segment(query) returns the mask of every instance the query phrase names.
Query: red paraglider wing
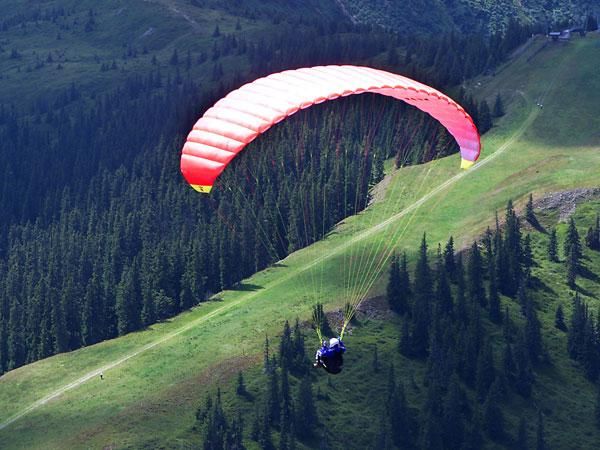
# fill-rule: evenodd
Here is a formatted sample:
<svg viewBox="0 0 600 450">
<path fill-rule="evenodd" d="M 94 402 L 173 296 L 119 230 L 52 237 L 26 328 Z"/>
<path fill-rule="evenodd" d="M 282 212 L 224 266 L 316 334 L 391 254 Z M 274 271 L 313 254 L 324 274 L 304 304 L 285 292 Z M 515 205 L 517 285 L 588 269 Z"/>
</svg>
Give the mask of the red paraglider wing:
<svg viewBox="0 0 600 450">
<path fill-rule="evenodd" d="M 199 119 L 188 136 L 181 155 L 181 170 L 186 180 L 199 192 L 210 192 L 214 182 L 233 158 L 249 143 L 272 126 L 301 109 L 339 97 L 368 92 L 390 96 L 406 102 L 429 114 L 440 122 L 456 140 L 461 149 L 462 167 L 467 168 L 478 159 L 481 147 L 478 131 L 471 118 L 459 104 L 437 90 L 408 78 L 373 68 L 354 66 L 321 66 L 280 72 L 251 82 L 232 92 L 220 100 Z"/>
</svg>

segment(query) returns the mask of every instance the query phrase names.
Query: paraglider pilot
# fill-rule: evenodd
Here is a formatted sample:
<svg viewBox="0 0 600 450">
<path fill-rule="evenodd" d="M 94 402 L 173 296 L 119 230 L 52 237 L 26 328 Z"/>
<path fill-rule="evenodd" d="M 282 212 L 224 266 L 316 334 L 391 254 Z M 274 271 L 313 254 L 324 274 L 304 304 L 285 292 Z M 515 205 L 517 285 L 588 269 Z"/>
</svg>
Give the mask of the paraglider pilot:
<svg viewBox="0 0 600 450">
<path fill-rule="evenodd" d="M 332 338 L 328 341 L 324 340 L 321 348 L 317 350 L 315 357 L 315 362 L 312 366 L 316 368 L 323 367 L 328 373 L 337 374 L 341 372 L 343 367 L 343 353 L 347 350 L 340 338 Z"/>
</svg>

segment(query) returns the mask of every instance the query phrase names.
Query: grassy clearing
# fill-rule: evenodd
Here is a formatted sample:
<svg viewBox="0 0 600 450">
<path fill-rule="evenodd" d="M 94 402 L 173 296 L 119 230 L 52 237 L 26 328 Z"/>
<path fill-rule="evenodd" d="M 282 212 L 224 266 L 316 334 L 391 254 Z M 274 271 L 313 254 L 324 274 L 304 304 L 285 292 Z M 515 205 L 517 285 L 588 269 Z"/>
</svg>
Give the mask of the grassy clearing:
<svg viewBox="0 0 600 450">
<path fill-rule="evenodd" d="M 388 218 L 458 172 L 458 158 L 452 157 L 423 166 L 399 170 L 393 176 L 386 199 L 363 213 L 344 222 L 325 240 L 295 254 L 244 282 L 245 289 L 220 293 L 220 301 L 202 305 L 187 313 L 151 329 L 65 355 L 60 355 L 11 372 L 0 379 L 0 418 L 2 422 L 40 398 L 86 374 L 120 358 L 150 342 L 178 334 L 105 373 L 105 381 L 96 377 L 33 411 L 0 432 L 0 448 L 95 448 L 113 444 L 121 448 L 157 447 L 188 440 L 195 410 L 208 388 L 228 383 L 235 368 L 255 365 L 265 337 L 278 333 L 285 319 L 307 318 L 316 296 L 330 308 L 342 305 L 351 287 L 361 279 L 349 265 L 361 257 L 361 249 L 387 249 L 392 243 L 388 232 L 367 234 L 358 246 L 348 244 L 372 225 Z M 596 120 L 600 91 L 588 91 L 586 80 L 578 76 L 599 65 L 598 38 L 591 38 L 537 54 L 532 64 L 526 63 L 527 52 L 484 87 L 492 96 L 496 89 L 521 90 L 525 96 L 514 95 L 508 114 L 484 140 L 486 156 L 498 149 L 529 118 L 535 119 L 528 131 L 511 147 L 480 170 L 474 171 L 412 213 L 389 225 L 398 232 L 397 247 L 414 251 L 424 230 L 431 245 L 455 234 L 460 248 L 491 224 L 495 210 L 502 209 L 509 197 L 523 203 L 526 194 L 598 184 L 599 142 L 593 138 L 595 130 L 587 128 L 575 145 L 561 145 L 572 131 L 568 117 L 557 129 L 549 126 L 547 121 L 565 107 Z M 352 368 L 338 381 L 362 387 L 347 393 L 348 397 L 331 403 L 329 407 L 337 409 L 361 404 L 368 396 L 361 383 L 365 368 L 357 353 L 349 353 L 348 366 Z M 393 346 L 392 323 L 373 323 L 350 340 L 356 348 L 380 342 Z M 559 368 L 565 371 L 555 380 L 576 379 L 579 392 L 563 391 L 562 396 L 579 401 L 588 394 L 567 360 Z M 564 414 L 559 415 L 564 423 L 549 419 L 549 430 L 573 425 L 578 419 Z M 567 81 L 582 86 L 575 101 L 561 88 Z M 533 99 L 541 92 L 547 92 L 544 111 L 535 111 Z M 403 379 L 409 380 L 409 370 L 421 370 L 399 360 Z M 546 145 L 539 136 L 552 132 L 554 145 Z M 370 417 L 358 415 L 352 418 L 358 428 Z M 370 293 L 381 291 L 382 285 L 376 282 Z"/>
</svg>

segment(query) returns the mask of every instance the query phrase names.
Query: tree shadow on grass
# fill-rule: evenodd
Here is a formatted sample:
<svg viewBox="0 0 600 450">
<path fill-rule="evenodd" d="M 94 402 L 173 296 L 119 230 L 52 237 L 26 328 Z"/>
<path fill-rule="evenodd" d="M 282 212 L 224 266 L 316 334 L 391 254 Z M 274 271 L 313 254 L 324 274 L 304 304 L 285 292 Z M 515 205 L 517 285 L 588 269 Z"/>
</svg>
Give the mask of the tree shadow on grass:
<svg viewBox="0 0 600 450">
<path fill-rule="evenodd" d="M 556 292 L 549 286 L 536 276 L 531 276 L 530 281 L 529 279 L 530 286 L 533 290 L 538 291 L 540 291 L 549 294 L 556 295 Z"/>
<path fill-rule="evenodd" d="M 583 288 L 579 285 L 576 285 L 575 290 L 581 294 L 585 296 L 593 298 L 597 298 L 597 296 L 595 293 Z"/>
<path fill-rule="evenodd" d="M 585 266 L 581 266 L 578 271 L 578 273 L 580 276 L 596 283 L 600 283 L 600 276 L 590 270 L 586 267 Z"/>
<path fill-rule="evenodd" d="M 257 291 L 263 289 L 263 287 L 259 285 L 248 283 L 238 283 L 234 286 L 233 286 L 231 290 L 235 291 L 252 292 Z"/>
</svg>

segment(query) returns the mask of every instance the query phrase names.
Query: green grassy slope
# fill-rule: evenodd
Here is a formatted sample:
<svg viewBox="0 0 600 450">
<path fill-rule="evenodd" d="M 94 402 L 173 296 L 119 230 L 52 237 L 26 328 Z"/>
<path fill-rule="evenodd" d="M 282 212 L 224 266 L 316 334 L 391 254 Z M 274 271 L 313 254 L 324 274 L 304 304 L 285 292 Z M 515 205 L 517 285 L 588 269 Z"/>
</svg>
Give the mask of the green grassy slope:
<svg viewBox="0 0 600 450">
<path fill-rule="evenodd" d="M 518 18 L 524 21 L 547 23 L 569 21 L 576 23 L 581 23 L 583 15 L 595 10 L 589 2 L 582 1 L 564 2 L 556 0 L 525 0 L 517 2 L 510 0 L 453 0 L 444 2 L 433 0 L 420 1 L 408 0 L 399 5 L 393 2 L 377 2 L 362 0 L 339 0 L 354 21 L 375 24 L 400 31 L 447 30 L 452 29 L 470 32 L 483 29 L 492 32 L 504 29 L 510 18 Z"/>
<path fill-rule="evenodd" d="M 330 17 L 338 12 L 336 4 L 325 2 L 286 2 L 247 0 L 225 4 L 215 1 L 192 2 L 184 0 L 110 0 L 99 2 L 88 0 L 47 0 L 32 2 L 0 0 L 0 83 L 0 103 L 26 105 L 28 101 L 46 101 L 75 82 L 87 92 L 100 92 L 115 86 L 133 74 L 152 71 L 155 67 L 152 62 L 154 56 L 158 67 L 167 67 L 174 50 L 178 49 L 180 61 L 184 61 L 189 49 L 192 57 L 192 71 L 199 83 L 209 82 L 213 63 L 210 57 L 214 42 L 213 33 L 217 25 L 221 34 L 232 34 L 249 40 L 277 28 L 280 21 Z M 204 52 L 209 57 L 204 63 L 197 63 L 199 55 Z M 102 70 L 103 65 L 111 66 L 114 61 L 117 68 L 113 70 Z M 221 61 L 226 71 L 232 56 Z"/>
<path fill-rule="evenodd" d="M 364 213 L 345 222 L 324 241 L 288 257 L 277 266 L 248 279 L 241 290 L 221 293 L 220 301 L 207 304 L 151 329 L 64 355 L 53 357 L 8 373 L 0 379 L 0 423 L 4 423 L 39 400 L 89 373 L 89 380 L 42 405 L 0 430 L 0 448 L 96 448 L 112 444 L 120 448 L 165 445 L 187 439 L 196 407 L 207 391 L 217 383 L 225 384 L 238 369 L 253 366 L 260 356 L 264 335 L 278 332 L 284 319 L 307 318 L 315 296 L 321 297 L 329 309 L 343 304 L 353 285 L 363 279 L 355 270 L 362 243 L 369 249 L 386 249 L 390 244 L 390 232 L 372 232 L 370 227 L 395 214 L 458 173 L 458 160 L 452 157 L 423 166 L 400 170 L 393 175 L 385 199 Z M 451 186 L 429 199 L 423 206 L 389 223 L 401 248 L 414 249 L 426 229 L 431 245 L 453 234 L 461 247 L 491 224 L 495 210 L 503 207 L 509 197 L 523 201 L 525 194 L 599 184 L 600 144 L 594 137 L 600 92 L 588 89 L 586 75 L 599 65 L 598 38 L 587 38 L 565 46 L 548 48 L 526 61 L 543 43 L 537 42 L 492 80 L 482 80 L 482 95 L 492 95 L 500 89 L 513 94 L 508 113 L 484 140 L 486 158 L 503 148 L 496 158 L 459 178 Z M 351 338 L 354 346 L 386 338 L 390 325 L 379 324 L 371 334 Z M 147 346 L 153 346 L 106 371 L 104 382 L 94 372 Z M 583 133 L 574 144 L 567 143 L 575 116 Z M 548 125 L 560 113 L 566 119 L 553 128 Z M 535 98 L 544 97 L 544 110 L 535 108 Z M 565 85 L 580 86 L 580 90 L 562 90 Z M 383 287 L 377 282 L 370 293 L 375 294 Z M 557 145 L 546 145 L 549 139 Z"/>
</svg>

